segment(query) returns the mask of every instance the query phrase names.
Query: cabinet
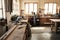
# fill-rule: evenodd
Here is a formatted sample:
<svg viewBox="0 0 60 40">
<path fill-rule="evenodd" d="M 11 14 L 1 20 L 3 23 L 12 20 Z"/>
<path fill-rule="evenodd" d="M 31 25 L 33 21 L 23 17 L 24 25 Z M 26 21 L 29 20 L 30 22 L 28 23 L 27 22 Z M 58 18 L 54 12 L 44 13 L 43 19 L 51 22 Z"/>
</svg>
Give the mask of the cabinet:
<svg viewBox="0 0 60 40">
<path fill-rule="evenodd" d="M 40 24 L 51 24 L 51 20 L 48 19 L 60 19 L 59 17 L 50 17 L 46 16 L 48 17 L 45 16 L 44 17 L 40 17 Z"/>
<path fill-rule="evenodd" d="M 40 24 L 50 23 L 50 19 L 49 21 L 50 18 L 40 18 Z"/>
</svg>

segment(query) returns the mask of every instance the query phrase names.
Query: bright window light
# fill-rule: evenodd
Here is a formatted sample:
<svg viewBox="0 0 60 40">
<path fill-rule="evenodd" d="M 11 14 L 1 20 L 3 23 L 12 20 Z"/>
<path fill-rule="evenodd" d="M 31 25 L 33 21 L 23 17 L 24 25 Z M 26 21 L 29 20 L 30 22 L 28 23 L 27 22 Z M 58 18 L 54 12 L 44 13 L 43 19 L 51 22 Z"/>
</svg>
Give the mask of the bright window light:
<svg viewBox="0 0 60 40">
<path fill-rule="evenodd" d="M 2 18 L 2 9 L 1 11 L 2 7 L 2 2 L 1 4 L 2 0 L 0 0 L 0 18 Z"/>
<path fill-rule="evenodd" d="M 52 13 L 53 9 L 52 11 L 53 7 L 53 3 L 49 3 L 49 13 L 52 14 Z"/>
<path fill-rule="evenodd" d="M 5 18 L 6 17 L 5 14 L 5 5 L 4 0 L 2 0 L 3 4 L 3 17 Z"/>
<path fill-rule="evenodd" d="M 20 12 L 19 9 L 20 11 L 19 6 L 20 8 L 19 4 L 19 0 L 15 1 L 17 0 L 13 0 L 13 10 L 12 15 L 20 15 Z"/>
<path fill-rule="evenodd" d="M 45 14 L 47 14 L 48 10 L 48 4 L 45 4 Z"/>
<path fill-rule="evenodd" d="M 0 18 L 5 18 L 5 5 L 4 0 L 0 0 Z"/>
<path fill-rule="evenodd" d="M 51 14 L 56 14 L 56 3 L 45 3 L 45 14 L 48 14 L 46 13 Z"/>
<path fill-rule="evenodd" d="M 0 0 L 0 8 L 2 8 L 2 0 Z"/>
<path fill-rule="evenodd" d="M 34 4 L 34 12 L 37 13 L 37 4 Z"/>
<path fill-rule="evenodd" d="M 28 13 L 28 4 L 26 4 L 26 13 Z"/>
<path fill-rule="evenodd" d="M 33 3 L 30 3 L 29 6 L 29 11 L 30 9 L 29 14 L 31 14 L 33 10 Z"/>
<path fill-rule="evenodd" d="M 54 6 L 53 9 L 53 14 L 57 13 L 56 12 L 56 3 L 52 6 Z"/>
<path fill-rule="evenodd" d="M 32 14 L 32 12 L 38 13 L 37 12 L 37 3 L 25 3 L 25 12 L 28 14 Z"/>
</svg>

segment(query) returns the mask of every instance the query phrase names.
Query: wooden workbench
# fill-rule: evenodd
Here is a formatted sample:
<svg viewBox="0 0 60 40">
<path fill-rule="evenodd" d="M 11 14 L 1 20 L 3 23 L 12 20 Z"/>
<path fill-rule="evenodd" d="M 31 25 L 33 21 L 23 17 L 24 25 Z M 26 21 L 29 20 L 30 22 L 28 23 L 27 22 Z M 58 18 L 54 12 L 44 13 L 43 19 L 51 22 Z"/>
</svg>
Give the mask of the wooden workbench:
<svg viewBox="0 0 60 40">
<path fill-rule="evenodd" d="M 25 34 L 26 25 L 18 25 L 16 29 L 11 33 L 12 34 L 8 36 L 5 40 L 23 40 L 24 32 Z"/>
<path fill-rule="evenodd" d="M 0 36 L 0 40 L 26 40 L 30 38 L 31 34 L 30 24 L 25 20 L 24 20 L 21 22 L 22 24 L 19 23 L 15 25 L 8 31 L 1 37 Z"/>
<path fill-rule="evenodd" d="M 53 30 L 54 27 L 55 31 L 56 33 L 58 31 L 57 27 L 58 29 L 58 23 L 60 23 L 60 19 L 50 19 L 52 24 L 52 22 L 54 22 L 54 26 L 55 27 L 51 26 L 51 30 Z"/>
</svg>

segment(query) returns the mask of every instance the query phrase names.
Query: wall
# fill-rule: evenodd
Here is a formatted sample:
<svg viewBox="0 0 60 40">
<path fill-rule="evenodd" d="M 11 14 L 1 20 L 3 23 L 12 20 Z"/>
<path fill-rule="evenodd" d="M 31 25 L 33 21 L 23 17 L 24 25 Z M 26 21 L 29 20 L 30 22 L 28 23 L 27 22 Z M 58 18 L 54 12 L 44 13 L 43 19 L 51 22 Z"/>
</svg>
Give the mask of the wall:
<svg viewBox="0 0 60 40">
<path fill-rule="evenodd" d="M 60 0 L 58 0 L 58 6 L 60 6 Z"/>
<path fill-rule="evenodd" d="M 38 2 L 39 4 L 39 1 L 37 0 L 21 0 L 21 9 L 24 10 L 24 3 L 27 2 Z"/>
<path fill-rule="evenodd" d="M 58 6 L 60 10 L 60 0 L 58 0 Z"/>
<path fill-rule="evenodd" d="M 21 4 L 20 3 L 21 7 L 20 5 L 21 10 L 25 10 L 24 3 L 27 2 L 37 2 L 38 4 L 38 9 L 39 7 L 39 0 L 20 0 Z M 23 16 L 27 18 L 28 14 L 27 15 L 24 11 L 25 14 L 22 14 Z"/>
<path fill-rule="evenodd" d="M 44 3 L 47 2 L 56 2 L 59 6 L 60 4 L 59 5 L 60 1 L 60 0 L 54 0 L 56 1 L 52 0 L 20 0 L 21 2 L 21 9 L 24 9 L 24 3 L 27 2 L 38 2 L 38 8 L 44 8 Z"/>
<path fill-rule="evenodd" d="M 55 0 L 56 1 L 52 0 L 39 0 L 39 7 L 43 9 L 44 8 L 44 4 L 47 2 L 56 2 L 57 3 L 59 1 Z"/>
</svg>

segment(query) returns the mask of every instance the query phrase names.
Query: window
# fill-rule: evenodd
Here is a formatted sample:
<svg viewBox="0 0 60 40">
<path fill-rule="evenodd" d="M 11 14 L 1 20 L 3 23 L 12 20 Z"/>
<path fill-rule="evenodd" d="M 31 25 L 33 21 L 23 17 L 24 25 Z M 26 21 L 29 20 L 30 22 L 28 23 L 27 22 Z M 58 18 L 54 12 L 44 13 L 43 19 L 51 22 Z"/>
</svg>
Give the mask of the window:
<svg viewBox="0 0 60 40">
<path fill-rule="evenodd" d="M 33 12 L 37 13 L 37 3 L 25 3 L 25 11 L 27 14 L 31 14 Z"/>
<path fill-rule="evenodd" d="M 20 15 L 20 11 L 19 0 L 13 0 L 13 11 L 11 15 Z"/>
<path fill-rule="evenodd" d="M 2 0 L 0 0 L 0 18 L 2 18 Z"/>
<path fill-rule="evenodd" d="M 45 14 L 55 14 L 56 12 L 56 3 L 45 3 Z"/>
<path fill-rule="evenodd" d="M 0 18 L 5 18 L 5 9 L 4 0 L 0 0 Z"/>
</svg>

